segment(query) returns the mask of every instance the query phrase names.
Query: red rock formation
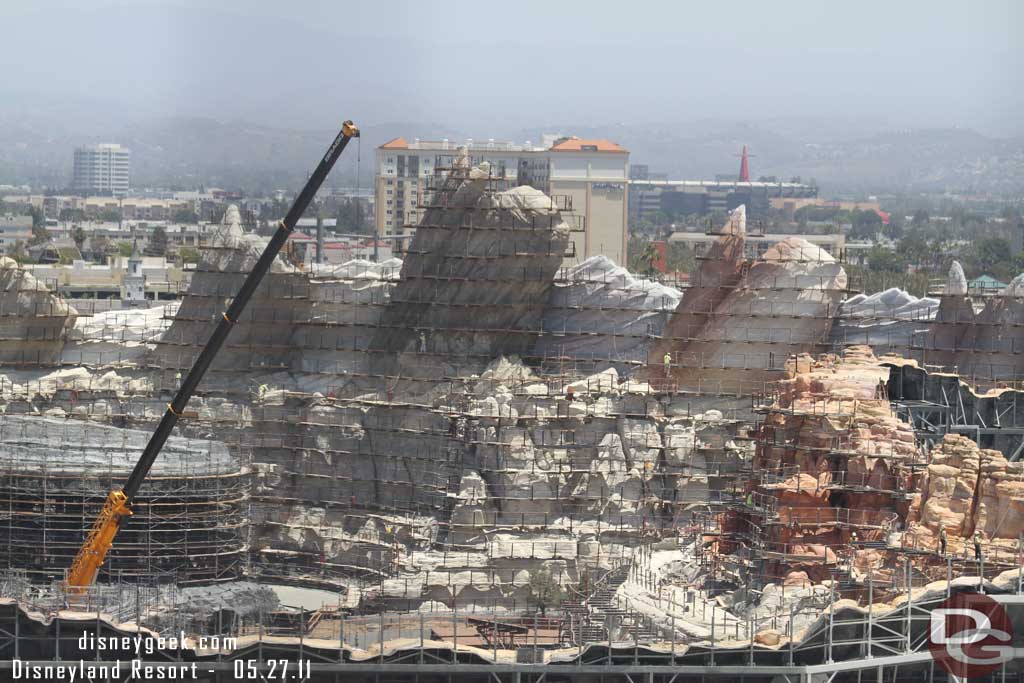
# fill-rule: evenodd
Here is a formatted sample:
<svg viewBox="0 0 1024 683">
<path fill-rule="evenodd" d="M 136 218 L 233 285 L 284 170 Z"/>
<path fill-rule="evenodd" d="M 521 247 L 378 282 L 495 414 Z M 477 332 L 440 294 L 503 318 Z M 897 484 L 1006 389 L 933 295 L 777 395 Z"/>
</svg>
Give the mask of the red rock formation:
<svg viewBox="0 0 1024 683">
<path fill-rule="evenodd" d="M 918 448 L 912 427 L 896 415 L 885 393 L 889 369 L 865 346 L 848 348 L 842 356 L 798 357 L 787 363 L 788 379 L 779 383 L 778 391 L 759 400 L 765 413 L 753 466 L 755 478 L 743 501 L 724 514 L 722 553 L 728 554 L 745 545 L 768 561 L 760 565 L 766 574 L 782 578 L 803 571 L 812 582 L 834 577 L 897 582 L 907 558 L 937 578 L 945 576 L 947 559 L 938 554 L 940 530 L 945 529 L 955 572 L 973 571 L 975 533 L 979 534 L 986 567 L 1004 568 L 1019 563 L 1020 540 L 1024 534 L 1024 463 L 1008 461 L 999 451 L 979 448 L 970 438 L 950 433 L 928 454 Z"/>
<path fill-rule="evenodd" d="M 845 558 L 853 559 L 854 565 L 871 568 L 877 563 L 869 556 L 852 558 L 849 544 L 855 532 L 857 541 L 884 540 L 895 528 L 911 487 L 909 464 L 919 456 L 912 429 L 894 415 L 880 385 L 888 376 L 888 368 L 881 366 L 868 347 L 850 347 L 841 359 L 830 356 L 814 362 L 808 355 L 792 360 L 787 367 L 790 378 L 782 382 L 763 424 L 753 470 L 763 479 L 756 491 L 771 499 L 750 517 L 753 524 L 762 528 L 767 549 L 783 554 L 778 571 L 801 570 L 819 580 Z"/>
<path fill-rule="evenodd" d="M 971 439 L 949 433 L 932 452 L 931 460 L 908 514 L 907 543 L 922 548 L 938 549 L 940 530 L 946 528 L 949 554 L 973 556 L 973 534 L 978 531 L 986 547 L 986 557 L 1012 561 L 1017 551 L 1018 540 L 1024 532 L 1024 462 L 1010 462 L 998 451 L 978 448 Z"/>
</svg>

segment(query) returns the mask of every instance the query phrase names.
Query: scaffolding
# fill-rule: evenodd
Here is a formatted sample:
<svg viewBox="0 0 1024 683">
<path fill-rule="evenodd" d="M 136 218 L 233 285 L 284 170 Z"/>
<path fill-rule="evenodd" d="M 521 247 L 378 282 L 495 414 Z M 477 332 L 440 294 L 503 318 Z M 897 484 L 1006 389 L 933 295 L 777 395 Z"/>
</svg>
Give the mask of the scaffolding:
<svg viewBox="0 0 1024 683">
<path fill-rule="evenodd" d="M 458 622 L 430 632 L 444 641 L 470 633 L 474 644 L 502 648 L 536 636 L 531 662 L 558 644 L 580 648 L 575 665 L 607 667 L 646 658 L 660 666 L 701 666 L 735 660 L 745 666 L 789 666 L 826 646 L 794 638 L 797 615 L 781 612 L 744 619 L 717 613 L 712 597 L 727 586 L 760 589 L 798 567 L 832 586 L 832 596 L 813 595 L 806 615 L 819 614 L 842 595 L 866 603 L 954 573 L 991 576 L 1016 562 L 1012 552 L 992 551 L 982 562 L 896 540 L 928 450 L 908 455 L 891 441 L 870 451 L 885 471 L 858 471 L 857 398 L 808 397 L 791 403 L 777 383 L 801 359 L 861 341 L 857 328 L 834 332 L 846 298 L 859 289 L 821 249 L 799 246 L 744 263 L 728 276 L 703 267 L 680 293 L 659 282 L 597 266 L 566 266 L 584 226 L 568 197 L 552 197 L 531 206 L 509 202 L 509 178 L 456 165 L 423 196 L 400 266 L 360 263 L 308 271 L 280 262 L 265 279 L 181 421 L 185 441 L 216 438 L 231 456 L 231 471 L 151 477 L 97 590 L 126 585 L 212 583 L 241 577 L 338 591 L 344 603 L 309 630 L 288 631 L 313 615 L 264 615 L 228 626 L 239 636 L 325 634 L 366 632 L 374 619 L 390 625 L 378 632 L 415 632 L 420 605 L 444 603 Z M 7 412 L 63 411 L 69 436 L 42 469 L 29 473 L 0 460 L 0 484 L 7 492 L 7 566 L 37 585 L 60 576 L 104 497 L 124 469 L 61 469 L 79 425 L 89 423 L 147 429 L 156 421 L 255 257 L 245 246 L 210 246 L 179 300 L 145 316 L 78 309 L 95 324 L 53 327 L 55 306 L 41 282 L 19 307 L 0 310 L 16 324 L 0 340 L 11 376 L 0 377 L 0 396 Z M 925 445 L 945 431 L 960 430 L 1018 457 L 1024 445 L 1013 391 L 976 399 L 936 378 L 920 399 L 897 391 L 911 367 L 893 367 L 886 388 L 896 416 L 905 416 Z M 578 588 L 592 571 L 596 583 L 564 604 L 553 638 L 540 647 L 541 629 L 529 622 L 529 572 L 544 562 L 563 590 Z M 867 343 L 911 350 L 928 335 L 870 331 L 867 326 L 948 324 L 930 309 L 906 315 L 878 308 L 857 314 Z M 658 610 L 710 619 L 710 644 L 675 653 L 684 630 L 651 622 L 649 606 L 626 603 L 625 589 L 655 591 Z M 658 545 L 693 547 L 704 585 L 669 586 L 644 556 Z M 778 421 L 834 423 L 829 439 L 808 440 Z M 854 578 L 853 553 L 871 549 L 884 556 L 884 566 Z M 754 636 L 767 628 L 789 634 L 789 650 L 764 651 Z M 867 655 L 881 656 L 886 647 L 869 624 Z M 809 453 L 829 462 L 812 472 L 797 463 Z M 672 641 L 669 655 L 639 645 Z M 423 646 L 393 657 L 433 657 Z M 916 558 L 908 579 L 900 578 L 907 558 Z M 454 644 L 455 663 L 469 658 Z M 507 369 L 495 358 L 517 356 Z"/>
<path fill-rule="evenodd" d="M 104 503 L 107 491 L 121 484 L 138 439 L 116 443 L 114 430 L 66 420 L 40 422 L 4 415 L 0 419 L 0 441 L 5 445 L 0 455 L 0 535 L 3 539 L 0 561 L 5 568 L 22 570 L 34 583 L 62 578 Z M 151 581 L 156 577 L 183 585 L 228 581 L 240 578 L 247 563 L 248 541 L 249 469 L 226 460 L 226 454 L 212 450 L 210 442 L 177 438 L 170 444 L 168 457 L 183 457 L 178 465 L 163 463 L 145 484 L 126 529 L 101 572 L 100 580 Z"/>
<path fill-rule="evenodd" d="M 276 658 L 305 663 L 313 681 L 359 680 L 384 674 L 395 681 L 420 680 L 437 675 L 463 681 L 483 675 L 498 681 L 536 680 L 555 675 L 571 681 L 587 681 L 596 676 L 651 679 L 683 676 L 730 680 L 738 676 L 857 680 L 863 675 L 888 680 L 950 680 L 930 650 L 932 610 L 954 594 L 976 586 L 1010 610 L 1020 608 L 1024 575 L 1019 568 L 991 581 L 969 576 L 959 585 L 936 586 L 906 563 L 890 582 L 869 582 L 857 603 L 840 603 L 835 588 L 817 592 L 807 600 L 768 612 L 734 615 L 703 594 L 690 592 L 680 602 L 668 592 L 658 599 L 670 617 L 661 630 L 646 622 L 628 604 L 600 598 L 615 584 L 648 582 L 640 566 L 610 574 L 595 585 L 594 598 L 581 602 L 568 601 L 550 614 L 514 617 L 486 605 L 454 603 L 442 611 L 416 610 L 414 602 L 381 610 L 355 611 L 340 601 L 313 607 L 261 607 L 242 613 L 225 608 L 200 625 L 183 609 L 186 596 L 173 587 L 150 589 L 136 585 L 95 587 L 86 595 L 90 608 L 73 619 L 57 611 L 51 598 L 20 590 L 16 577 L 4 576 L 0 588 L 0 604 L 0 652 L 5 661 L 105 663 L 138 658 L 166 670 L 197 659 L 213 681 L 249 667 L 268 673 Z M 103 653 L 88 643 L 136 633 L 145 641 L 137 654 L 115 647 Z M 991 680 L 1020 677 L 1020 659 L 997 666 Z M 179 648 L 164 651 L 152 646 L 160 635 L 177 637 L 184 632 L 187 641 Z M 871 610 L 877 596 L 895 590 L 906 598 Z M 697 617 L 709 627 L 698 637 L 690 630 Z M 137 630 L 162 615 L 158 629 Z"/>
</svg>

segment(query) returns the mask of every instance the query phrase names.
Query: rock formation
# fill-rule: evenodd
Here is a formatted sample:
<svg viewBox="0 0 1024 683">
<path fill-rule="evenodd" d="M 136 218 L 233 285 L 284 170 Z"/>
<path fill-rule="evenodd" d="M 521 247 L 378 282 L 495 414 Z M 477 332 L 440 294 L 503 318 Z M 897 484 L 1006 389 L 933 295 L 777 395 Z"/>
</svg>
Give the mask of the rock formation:
<svg viewBox="0 0 1024 683">
<path fill-rule="evenodd" d="M 988 384 L 1016 379 L 1024 372 L 1024 363 L 1021 354 L 1024 349 L 1024 329 L 1021 325 L 1024 315 L 1024 290 L 1020 276 L 997 294 L 985 296 L 980 300 L 969 293 L 966 278 L 959 263 L 953 261 L 935 318 L 927 328 L 914 336 L 912 355 L 924 364 L 956 372 L 962 376 Z"/>
<path fill-rule="evenodd" d="M 827 252 L 795 236 L 770 247 L 757 261 L 746 261 L 743 251 L 743 206 L 734 212 L 722 236 L 715 243 L 665 329 L 662 341 L 655 345 L 649 355 L 648 377 L 690 390 L 729 393 L 752 393 L 758 386 L 778 378 L 787 358 L 794 354 L 824 350 L 846 283 L 846 273 Z M 663 357 L 666 352 L 672 356 L 670 377 L 664 374 Z"/>
<path fill-rule="evenodd" d="M 782 555 L 779 571 L 802 570 L 819 582 L 844 556 L 852 559 L 849 541 L 886 540 L 896 529 L 912 487 L 911 467 L 920 458 L 912 429 L 893 414 L 883 387 L 889 372 L 867 347 L 850 347 L 840 357 L 826 356 L 817 361 L 804 354 L 787 362 L 787 379 L 779 383 L 778 393 L 769 397 L 754 465 L 762 481 L 753 490 L 747 518 L 757 537 L 755 541 Z M 855 561 L 874 561 L 871 551 L 858 552 Z"/>
<path fill-rule="evenodd" d="M 462 375 L 480 371 L 496 356 L 530 354 L 541 330 L 545 305 L 569 240 L 569 226 L 563 220 L 555 202 L 540 191 L 526 185 L 494 192 L 487 163 L 467 171 L 455 170 L 434 193 L 412 239 L 402 267 L 401 278 L 371 342 L 371 366 L 375 375 L 392 376 L 436 377 L 439 365 L 458 361 Z"/>
<path fill-rule="evenodd" d="M 947 434 L 931 454 L 931 459 L 909 511 L 907 535 L 911 544 L 918 547 L 937 549 L 941 528 L 946 530 L 949 553 L 973 556 L 973 537 L 976 531 L 986 545 L 986 553 L 1012 562 L 1018 550 L 1018 542 L 1024 532 L 1024 462 L 1010 462 L 998 451 L 980 448 L 971 440 L 961 435 Z"/>
<path fill-rule="evenodd" d="M 662 334 L 668 319 L 679 303 L 682 293 L 678 290 L 655 281 L 640 279 L 603 256 L 594 256 L 567 270 L 564 280 L 556 281 L 545 309 L 542 336 L 538 339 L 533 355 L 556 371 L 558 362 L 566 360 L 591 373 L 611 366 L 623 373 L 632 370 L 633 366 L 646 361 L 648 346 L 652 339 Z"/>
<path fill-rule="evenodd" d="M 52 365 L 58 362 L 69 330 L 73 327 L 77 314 L 75 310 L 11 258 L 0 256 L 0 362 L 19 365 Z"/>
</svg>

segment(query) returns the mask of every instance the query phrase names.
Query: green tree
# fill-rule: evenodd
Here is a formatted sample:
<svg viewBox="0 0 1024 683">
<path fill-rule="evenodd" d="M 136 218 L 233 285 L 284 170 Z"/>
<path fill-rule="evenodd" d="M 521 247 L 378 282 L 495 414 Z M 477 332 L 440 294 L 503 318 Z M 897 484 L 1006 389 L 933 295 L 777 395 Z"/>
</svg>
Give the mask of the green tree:
<svg viewBox="0 0 1024 683">
<path fill-rule="evenodd" d="M 638 217 L 631 222 L 636 224 L 635 232 L 652 235 L 656 235 L 660 233 L 670 233 L 672 221 L 681 222 L 683 218 L 676 216 L 674 217 L 662 211 L 658 211 L 644 218 Z"/>
<path fill-rule="evenodd" d="M 969 269 L 974 275 L 989 274 L 997 278 L 1008 278 L 1016 274 L 1016 265 L 1009 241 L 1003 237 L 984 237 L 975 242 L 968 261 Z"/>
<path fill-rule="evenodd" d="M 85 232 L 81 226 L 75 226 L 72 232 L 72 239 L 79 251 L 81 252 L 87 237 Z"/>
<path fill-rule="evenodd" d="M 134 249 L 132 243 L 125 241 L 121 241 L 117 243 L 117 251 L 120 256 L 128 257 L 132 256 Z"/>
<path fill-rule="evenodd" d="M 920 226 L 928 224 L 930 221 L 930 216 L 928 211 L 924 209 L 918 209 L 913 213 L 912 222 L 916 226 Z"/>
<path fill-rule="evenodd" d="M 198 263 L 200 260 L 200 254 L 199 250 L 191 247 L 182 246 L 178 251 L 178 255 L 182 264 L 187 263 Z"/>
<path fill-rule="evenodd" d="M 17 240 L 7 252 L 7 256 L 11 258 L 21 265 L 29 261 L 29 256 L 24 243 L 22 240 Z"/>
<path fill-rule="evenodd" d="M 634 273 L 639 273 L 643 272 L 647 266 L 644 261 L 644 256 L 646 252 L 647 246 L 651 242 L 648 238 L 636 235 L 631 235 L 628 242 L 627 249 L 627 269 Z"/>
<path fill-rule="evenodd" d="M 528 582 L 529 599 L 541 613 L 542 616 L 546 616 L 546 608 L 557 605 L 562 598 L 563 590 L 553 573 L 548 569 L 541 569 L 531 573 Z"/>
<path fill-rule="evenodd" d="M 120 222 L 122 219 L 122 212 L 118 209 L 108 208 L 100 212 L 98 216 L 101 221 L 114 222 Z"/>
<path fill-rule="evenodd" d="M 851 214 L 851 221 L 852 225 L 849 234 L 852 239 L 865 240 L 873 239 L 882 226 L 882 219 L 876 211 L 872 210 L 863 211 L 857 210 Z"/>
<path fill-rule="evenodd" d="M 94 235 L 89 239 L 90 245 L 91 257 L 99 263 L 104 263 L 107 255 L 113 248 L 108 237 L 101 235 Z"/>
<path fill-rule="evenodd" d="M 33 246 L 47 242 L 50 236 L 44 225 L 36 225 L 34 224 L 32 228 L 32 236 L 28 242 L 29 246 Z"/>
<path fill-rule="evenodd" d="M 164 256 L 167 252 L 168 241 L 165 229 L 161 226 L 157 226 L 153 231 L 148 242 L 147 253 L 154 256 Z"/>
<path fill-rule="evenodd" d="M 173 221 L 179 223 L 195 224 L 199 222 L 198 214 L 194 210 L 188 209 L 182 209 L 173 214 Z"/>
<path fill-rule="evenodd" d="M 58 218 L 60 221 L 65 223 L 86 220 L 86 215 L 83 209 L 64 208 L 60 212 Z"/>
<path fill-rule="evenodd" d="M 890 217 L 890 222 L 882 228 L 883 235 L 892 240 L 900 240 L 904 234 L 903 226 L 900 220 L 894 215 Z"/>
<path fill-rule="evenodd" d="M 875 272 L 902 273 L 906 271 L 907 264 L 905 258 L 900 254 L 892 250 L 876 245 L 868 253 L 868 267 L 870 271 Z"/>
<path fill-rule="evenodd" d="M 33 229 L 38 228 L 45 228 L 45 216 L 42 208 L 36 207 L 33 206 L 30 210 L 30 214 L 32 218 L 33 225 Z"/>
<path fill-rule="evenodd" d="M 930 246 L 927 238 L 925 234 L 922 230 L 915 228 L 905 234 L 898 244 L 898 250 L 910 264 L 920 264 L 925 262 L 930 259 L 932 255 Z"/>
<path fill-rule="evenodd" d="M 649 277 L 653 278 L 657 271 L 655 265 L 655 264 L 658 259 L 658 252 L 654 242 L 648 242 L 645 247 L 641 259 L 643 265 L 641 273 L 642 272 Z"/>
<path fill-rule="evenodd" d="M 667 246 L 667 268 L 669 272 L 677 272 L 691 273 L 695 271 L 697 266 L 696 256 L 693 250 L 689 248 L 686 244 L 679 242 L 669 242 Z"/>
<path fill-rule="evenodd" d="M 373 226 L 369 216 L 368 208 L 360 198 L 349 198 L 340 200 L 336 216 L 336 228 L 338 232 L 342 232 L 371 235 L 373 231 Z"/>
</svg>

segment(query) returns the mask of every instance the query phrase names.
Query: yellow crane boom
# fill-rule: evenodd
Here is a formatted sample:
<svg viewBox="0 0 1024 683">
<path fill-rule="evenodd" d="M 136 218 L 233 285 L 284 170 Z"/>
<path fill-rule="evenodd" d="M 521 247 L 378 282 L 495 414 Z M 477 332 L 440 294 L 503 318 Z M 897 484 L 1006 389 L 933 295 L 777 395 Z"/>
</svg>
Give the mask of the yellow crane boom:
<svg viewBox="0 0 1024 683">
<path fill-rule="evenodd" d="M 345 121 L 340 131 L 299 194 L 235 296 L 180 387 L 123 487 L 110 492 L 101 511 L 74 560 L 67 576 L 66 585 L 70 592 L 80 592 L 93 583 L 122 524 L 132 513 L 131 506 L 156 458 L 184 410 L 187 404 L 260 282 L 266 274 L 299 220 L 351 138 L 359 136 L 359 129 L 352 121 Z"/>
</svg>

